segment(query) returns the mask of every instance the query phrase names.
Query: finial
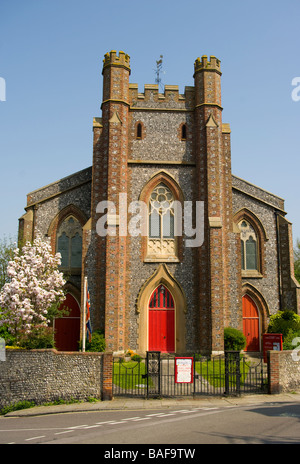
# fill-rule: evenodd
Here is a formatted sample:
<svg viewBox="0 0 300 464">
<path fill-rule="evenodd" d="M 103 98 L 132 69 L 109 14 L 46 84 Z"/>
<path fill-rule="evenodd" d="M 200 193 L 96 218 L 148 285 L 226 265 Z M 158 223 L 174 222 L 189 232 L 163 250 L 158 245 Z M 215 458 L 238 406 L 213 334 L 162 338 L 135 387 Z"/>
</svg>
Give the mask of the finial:
<svg viewBox="0 0 300 464">
<path fill-rule="evenodd" d="M 155 83 L 160 87 L 163 92 L 164 90 L 164 86 L 161 79 L 160 74 L 162 71 L 163 55 L 160 55 L 160 59 L 156 61 L 156 66 L 155 75 L 156 73 Z"/>
</svg>

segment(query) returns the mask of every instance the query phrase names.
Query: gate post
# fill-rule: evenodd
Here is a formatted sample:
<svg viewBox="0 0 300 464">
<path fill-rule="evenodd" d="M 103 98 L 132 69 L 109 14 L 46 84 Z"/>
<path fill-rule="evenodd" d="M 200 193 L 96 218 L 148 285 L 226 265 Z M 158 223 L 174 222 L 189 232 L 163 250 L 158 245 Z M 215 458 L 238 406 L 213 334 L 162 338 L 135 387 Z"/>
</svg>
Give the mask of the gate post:
<svg viewBox="0 0 300 464">
<path fill-rule="evenodd" d="M 113 367 L 113 353 L 104 353 L 102 357 L 102 401 L 109 401 L 113 399 L 112 387 Z"/>
<path fill-rule="evenodd" d="M 161 366 L 160 353 L 159 351 L 147 351 L 147 389 L 147 398 L 155 396 L 160 396 L 161 390 L 161 379 L 160 370 Z M 150 380 L 154 385 L 149 386 Z"/>
<path fill-rule="evenodd" d="M 225 390 L 224 394 L 227 395 L 234 393 L 240 395 L 240 352 L 238 351 L 225 351 Z"/>
</svg>

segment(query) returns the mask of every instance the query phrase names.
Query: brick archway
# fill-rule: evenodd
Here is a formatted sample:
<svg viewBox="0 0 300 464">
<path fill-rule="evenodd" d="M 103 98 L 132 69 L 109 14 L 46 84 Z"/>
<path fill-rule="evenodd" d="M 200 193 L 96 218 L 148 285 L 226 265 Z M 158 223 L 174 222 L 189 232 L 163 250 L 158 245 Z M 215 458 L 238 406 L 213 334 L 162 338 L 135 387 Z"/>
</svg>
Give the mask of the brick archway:
<svg viewBox="0 0 300 464">
<path fill-rule="evenodd" d="M 268 320 L 268 316 L 270 315 L 268 306 L 263 296 L 254 286 L 247 282 L 243 286 L 243 294 L 242 298 L 243 304 L 243 327 L 246 338 L 248 337 L 247 344 L 246 351 L 256 351 L 253 349 L 258 347 L 253 345 L 251 347 L 251 332 L 254 339 L 256 337 L 255 333 L 258 330 L 258 338 L 259 343 L 257 352 L 262 349 L 262 334 L 267 331 Z M 247 322 L 247 331 L 245 326 L 247 317 L 248 318 Z M 252 320 L 252 330 L 251 327 L 251 318 Z M 257 328 L 257 322 L 258 324 L 258 329 Z M 248 328 L 251 329 L 249 332 Z M 250 335 L 248 336 L 248 332 Z"/>
<path fill-rule="evenodd" d="M 150 300 L 155 290 L 161 285 L 163 285 L 174 300 L 174 335 L 176 342 L 176 353 L 185 353 L 186 349 L 186 328 L 185 315 L 187 310 L 186 303 L 186 299 L 183 290 L 179 284 L 169 271 L 165 264 L 161 264 L 151 277 L 144 284 L 141 289 L 137 299 L 137 311 L 139 315 L 138 351 L 141 353 L 145 353 L 149 348 L 149 312 Z M 167 308 L 161 308 L 161 309 L 167 310 Z"/>
<path fill-rule="evenodd" d="M 148 319 L 149 317 L 148 330 L 149 334 L 148 341 L 148 347 L 149 351 L 158 351 L 172 353 L 176 352 L 175 345 L 175 305 L 173 296 L 166 286 L 160 284 L 153 292 L 150 298 L 149 302 Z"/>
</svg>

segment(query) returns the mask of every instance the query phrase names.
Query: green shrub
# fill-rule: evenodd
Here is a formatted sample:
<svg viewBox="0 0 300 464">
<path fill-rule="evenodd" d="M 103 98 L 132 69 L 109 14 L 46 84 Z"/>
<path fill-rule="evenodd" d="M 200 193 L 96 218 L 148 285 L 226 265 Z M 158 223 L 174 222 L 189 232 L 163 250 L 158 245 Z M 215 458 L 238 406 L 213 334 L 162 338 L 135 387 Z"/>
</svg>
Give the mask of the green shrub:
<svg viewBox="0 0 300 464">
<path fill-rule="evenodd" d="M 98 330 L 99 331 L 94 331 L 92 334 L 92 338 L 91 342 L 87 342 L 86 345 L 86 351 L 91 352 L 104 352 L 106 347 L 104 334 L 102 331 Z"/>
<path fill-rule="evenodd" d="M 283 341 L 283 350 L 294 350 L 299 344 L 297 341 L 296 345 L 292 343 L 295 338 L 300 338 L 300 331 L 296 331 L 295 333 L 292 329 L 288 329 L 290 330 L 287 332 Z"/>
<path fill-rule="evenodd" d="M 279 311 L 275 314 L 271 316 L 268 328 L 268 333 L 281 333 L 284 341 L 288 334 L 300 332 L 300 316 L 295 313 L 294 311 L 290 310 L 285 310 L 283 311 Z"/>
<path fill-rule="evenodd" d="M 48 349 L 54 347 L 54 332 L 52 327 L 39 327 L 32 330 L 30 334 L 20 333 L 18 339 L 18 346 L 25 349 Z"/>
<path fill-rule="evenodd" d="M 240 351 L 244 349 L 246 345 L 246 338 L 242 332 L 236 329 L 231 327 L 228 327 L 224 329 L 224 347 L 225 351 Z"/>
<path fill-rule="evenodd" d="M 19 410 L 31 408 L 35 406 L 36 406 L 34 402 L 32 402 L 24 400 L 17 403 L 12 404 L 3 408 L 0 412 L 1 415 L 4 415 L 10 412 Z"/>
</svg>

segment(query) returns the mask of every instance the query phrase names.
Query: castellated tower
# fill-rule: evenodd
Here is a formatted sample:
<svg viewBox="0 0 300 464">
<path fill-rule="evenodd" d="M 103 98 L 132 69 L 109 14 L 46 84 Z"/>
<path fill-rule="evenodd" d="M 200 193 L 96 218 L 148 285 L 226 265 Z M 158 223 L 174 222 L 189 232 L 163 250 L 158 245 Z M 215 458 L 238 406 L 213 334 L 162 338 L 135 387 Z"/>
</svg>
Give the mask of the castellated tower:
<svg viewBox="0 0 300 464">
<path fill-rule="evenodd" d="M 146 84 L 144 93 L 139 93 L 137 84 L 129 84 L 130 68 L 129 56 L 123 52 L 112 51 L 105 55 L 103 63 L 103 89 L 102 118 L 94 119 L 94 156 L 93 160 L 91 233 L 94 237 L 94 266 L 88 271 L 94 292 L 93 304 L 94 308 L 93 323 L 96 328 L 104 329 L 108 350 L 120 352 L 130 348 L 143 352 L 154 348 L 162 351 L 177 352 L 201 351 L 210 353 L 223 351 L 223 332 L 233 313 L 236 327 L 241 328 L 241 294 L 237 291 L 241 284 L 240 276 L 236 280 L 234 290 L 230 284 L 230 273 L 235 274 L 240 254 L 232 221 L 232 198 L 229 125 L 222 125 L 220 60 L 212 56 L 209 61 L 205 55 L 195 61 L 195 87 L 186 87 L 184 95 L 180 94 L 177 86 L 165 86 L 164 94 L 159 93 L 157 85 Z M 202 246 L 186 248 L 186 237 L 163 236 L 159 228 L 157 238 L 151 238 L 149 218 L 147 236 L 131 237 L 120 230 L 119 193 L 127 194 L 127 202 L 142 200 L 147 206 L 160 187 L 162 195 L 168 195 L 184 205 L 184 201 L 204 202 L 204 240 Z M 175 305 L 155 315 L 149 305 L 151 293 L 160 289 L 170 293 Z M 116 234 L 102 236 L 95 232 L 104 212 L 108 212 L 106 230 L 114 229 Z M 105 211 L 96 206 L 103 200 L 114 203 L 112 210 Z M 161 342 L 154 342 L 153 334 L 166 329 Z M 164 341 L 173 332 L 169 345 L 164 346 Z"/>
<path fill-rule="evenodd" d="M 235 314 L 237 325 L 241 330 L 242 320 L 241 297 L 241 281 L 238 270 L 240 266 L 239 260 L 240 252 L 239 232 L 234 234 L 232 216 L 232 191 L 230 137 L 230 129 L 228 124 L 222 124 L 221 88 L 221 78 L 220 61 L 212 55 L 209 62 L 207 56 L 203 56 L 195 61 L 195 129 L 194 133 L 195 137 L 197 172 L 197 189 L 198 199 L 204 201 L 205 211 L 204 243 L 199 249 L 199 310 L 200 324 L 202 336 L 200 349 L 216 352 L 222 352 L 224 348 L 224 327 L 232 324 L 231 316 Z M 234 288 L 230 287 L 230 272 L 235 275 Z M 231 255 L 235 255 L 235 260 L 230 260 Z"/>
<path fill-rule="evenodd" d="M 103 62 L 103 87 L 102 120 L 96 120 L 94 124 L 94 147 L 92 193 L 92 231 L 97 230 L 97 222 L 104 210 L 97 213 L 97 204 L 102 201 L 112 202 L 117 209 L 108 211 L 107 229 L 119 227 L 119 193 L 127 193 L 128 128 L 130 57 L 121 51 L 118 56 L 114 50 L 105 55 Z M 104 329 L 108 347 L 116 351 L 125 350 L 125 317 L 126 307 L 125 303 L 126 287 L 126 237 L 121 237 L 118 229 L 116 235 L 108 235 L 104 237 L 96 232 L 96 256 L 94 280 L 95 290 L 95 305 L 97 309 L 95 316 L 95 323 L 98 328 Z"/>
</svg>

